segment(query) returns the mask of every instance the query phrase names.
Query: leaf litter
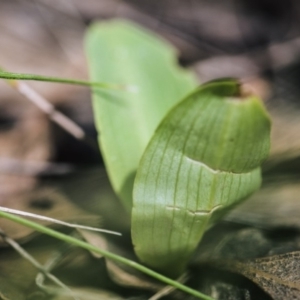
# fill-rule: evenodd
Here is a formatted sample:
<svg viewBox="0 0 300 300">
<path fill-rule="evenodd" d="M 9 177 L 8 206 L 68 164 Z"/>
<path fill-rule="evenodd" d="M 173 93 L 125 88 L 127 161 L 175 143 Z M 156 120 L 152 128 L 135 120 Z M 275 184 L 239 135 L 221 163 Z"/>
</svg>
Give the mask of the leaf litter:
<svg viewBox="0 0 300 300">
<path fill-rule="evenodd" d="M 251 260 L 245 262 L 229 261 L 226 262 L 225 267 L 228 271 L 236 272 L 250 279 L 258 285 L 270 295 L 271 295 L 274 300 L 293 299 L 300 299 L 300 251 L 283 254 Z"/>
<path fill-rule="evenodd" d="M 254 269 L 256 274 L 267 274 L 263 276 L 275 278 L 285 282 L 287 280 L 291 282 L 298 282 L 297 275 L 293 273 L 294 271 L 297 272 L 298 260 L 298 252 L 294 251 L 296 248 L 296 244 L 291 242 L 282 244 L 278 242 L 278 243 L 275 247 L 274 244 L 269 244 L 268 240 L 262 240 L 256 237 L 265 235 L 261 233 L 257 234 L 252 231 L 250 235 L 256 236 L 255 241 L 259 244 L 255 244 L 252 238 L 251 243 L 246 243 L 246 245 L 252 244 L 258 248 L 256 252 L 251 255 L 241 255 L 236 258 L 236 272 L 238 272 L 244 276 L 248 277 L 253 281 L 258 280 L 253 277 L 255 277 L 250 271 Z M 251 226 L 257 227 L 272 228 L 279 226 L 292 226 L 299 228 L 297 217 L 297 209 L 292 210 L 297 206 L 297 197 L 295 197 L 297 193 L 297 183 L 292 186 L 286 186 L 286 193 L 284 193 L 272 204 L 272 199 L 279 193 L 275 191 L 275 186 L 265 191 L 265 196 L 260 198 L 262 200 L 256 200 L 258 201 L 253 207 L 244 209 L 244 212 L 248 212 L 255 209 L 251 217 L 245 219 L 241 213 L 239 222 L 243 219 L 251 222 Z M 25 291 L 26 289 L 24 284 L 19 287 L 19 283 L 15 280 L 14 274 L 15 270 L 23 269 L 28 271 L 30 269 L 27 263 L 23 264 L 22 259 L 17 259 L 16 255 L 11 256 L 7 255 L 8 249 L 1 249 L 1 257 L 6 258 L 1 260 L 2 263 L 6 264 L 6 266 L 1 268 L 1 285 L 0 289 L 2 298 L 5 299 L 19 300 L 25 299 Z M 47 139 L 40 139 L 41 144 L 33 142 L 33 145 L 38 147 L 40 151 L 34 151 L 34 147 L 32 149 L 28 149 L 28 155 L 31 156 L 30 153 L 34 152 L 41 155 L 40 160 L 47 160 L 51 155 L 46 151 L 51 148 L 50 143 L 47 142 Z M 282 279 L 278 271 L 283 263 L 287 263 L 287 267 L 292 268 L 293 272 L 290 279 L 286 276 Z M 40 189 L 30 190 L 34 185 L 32 182 L 32 178 L 27 178 L 28 186 L 30 186 L 29 191 L 23 194 L 24 198 L 34 197 L 34 193 Z M 99 297 L 108 297 L 108 295 L 102 294 L 96 289 L 83 289 L 85 288 L 79 289 L 86 292 L 85 296 L 96 297 L 97 292 L 99 292 Z M 296 138 L 290 137 L 289 142 L 283 142 L 282 145 L 289 146 L 290 141 L 295 141 L 295 146 L 291 155 L 294 157 L 298 155 L 298 147 Z M 15 203 L 16 200 L 19 204 L 18 209 L 22 209 L 24 208 L 21 200 L 22 196 L 20 193 L 18 196 L 14 195 L 10 198 L 10 203 Z M 259 212 L 259 207 L 264 203 L 265 205 L 267 198 L 270 202 L 269 206 L 265 208 L 258 219 L 251 221 Z M 294 126 L 295 132 L 297 127 L 297 122 L 287 130 L 285 127 L 285 120 L 281 123 L 283 135 Z M 276 255 L 276 247 L 281 247 L 283 251 L 287 251 L 287 254 L 280 254 Z M 58 211 L 53 212 L 52 216 L 55 217 L 65 219 Z M 17 238 L 23 238 L 32 232 L 23 232 L 19 235 L 16 235 Z M 31 141 L 37 141 L 36 137 L 40 137 L 42 136 L 41 132 L 37 132 L 40 134 L 32 135 Z M 19 183 L 26 180 L 21 180 L 16 178 L 16 183 L 13 184 L 15 189 L 20 186 Z M 30 133 L 31 129 L 36 128 L 42 128 L 35 124 L 28 127 L 27 133 Z M 287 196 L 291 187 L 296 190 L 290 198 Z M 17 145 L 18 137 L 25 135 L 23 130 L 20 135 L 15 135 L 14 140 L 16 141 L 15 145 Z M 279 298 L 274 294 L 274 299 L 290 299 L 287 297 Z M 289 204 L 290 208 L 288 212 L 282 213 Z M 268 251 L 273 253 L 274 255 L 266 258 Z M 289 214 L 294 211 L 295 217 L 291 218 L 290 219 Z M 241 242 L 241 248 L 246 248 L 245 243 Z M 64 296 L 55 296 L 59 299 L 65 299 Z M 2 184 L 1 188 L 9 187 L 8 185 Z M 13 268 L 7 265 L 14 263 L 14 261 L 17 263 L 13 265 Z M 277 153 L 281 154 L 286 151 L 281 151 L 282 147 Z M 268 197 L 268 193 L 273 191 L 272 196 Z M 49 132 L 49 128 L 45 127 L 45 132 Z M 15 234 L 21 230 L 20 228 L 15 230 Z M 230 258 L 232 262 L 234 258 L 234 254 Z M 242 265 L 242 271 L 237 267 Z M 43 254 L 49 257 L 48 252 Z M 273 256 L 276 261 L 271 261 Z M 27 201 L 25 206 L 28 208 L 28 203 Z M 46 150 L 42 149 L 45 144 Z M 8 274 L 10 274 L 12 278 L 9 278 Z M 272 251 L 268 248 L 273 247 Z M 36 253 L 37 258 L 40 254 Z M 245 256 L 249 259 L 247 261 L 244 256 Z M 285 158 L 284 154 L 281 158 Z M 284 202 L 280 200 L 284 198 Z M 228 256 L 225 260 L 229 260 Z M 101 274 L 103 273 L 99 272 L 97 275 Z M 212 251 L 213 247 L 209 249 Z M 24 280 L 28 283 L 30 281 Z M 243 295 L 250 295 L 246 293 Z M 68 208 L 64 211 L 67 212 Z M 248 249 L 244 249 L 249 251 L 249 246 Z M 33 115 L 37 115 L 34 112 Z M 14 153 L 18 153 L 15 150 Z M 262 257 L 260 258 L 254 258 L 256 257 Z M 10 268 L 11 272 L 8 272 Z M 293 278 L 294 274 L 296 278 Z M 8 288 L 10 292 L 7 292 Z M 88 297 L 83 299 L 89 299 Z M 221 236 L 219 241 L 222 239 Z M 19 201 L 15 199 L 20 199 Z M 21 126 L 19 128 L 20 131 Z M 229 270 L 228 266 L 227 270 Z M 286 269 L 284 268 L 286 273 Z"/>
</svg>

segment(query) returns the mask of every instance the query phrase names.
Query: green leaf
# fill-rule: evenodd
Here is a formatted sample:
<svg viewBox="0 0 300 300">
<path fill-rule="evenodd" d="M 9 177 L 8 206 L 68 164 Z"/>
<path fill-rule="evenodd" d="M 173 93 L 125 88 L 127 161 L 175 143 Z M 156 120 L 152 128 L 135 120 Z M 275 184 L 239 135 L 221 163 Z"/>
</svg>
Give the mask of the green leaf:
<svg viewBox="0 0 300 300">
<path fill-rule="evenodd" d="M 176 61 L 176 54 L 174 48 L 151 33 L 125 21 L 111 21 L 103 23 L 97 23 L 91 26 L 87 33 L 86 42 L 86 48 L 92 81 L 109 82 L 119 85 L 132 87 L 130 91 L 93 91 L 93 103 L 96 126 L 100 135 L 99 142 L 111 182 L 116 192 L 121 198 L 127 208 L 131 209 L 133 182 L 140 159 L 157 126 L 169 110 L 184 96 L 196 86 L 196 80 L 191 74 L 178 67 Z"/>
<path fill-rule="evenodd" d="M 134 187 L 132 221 L 132 237 L 137 255 L 145 263 L 170 276 L 178 276 L 184 269 L 190 257 L 208 226 L 223 215 L 228 209 L 247 197 L 260 187 L 261 182 L 260 165 L 269 153 L 270 120 L 261 103 L 255 96 L 241 96 L 239 83 L 231 79 L 207 84 L 197 90 L 176 106 L 170 112 L 159 126 L 149 144 L 142 158 L 137 174 Z"/>
</svg>

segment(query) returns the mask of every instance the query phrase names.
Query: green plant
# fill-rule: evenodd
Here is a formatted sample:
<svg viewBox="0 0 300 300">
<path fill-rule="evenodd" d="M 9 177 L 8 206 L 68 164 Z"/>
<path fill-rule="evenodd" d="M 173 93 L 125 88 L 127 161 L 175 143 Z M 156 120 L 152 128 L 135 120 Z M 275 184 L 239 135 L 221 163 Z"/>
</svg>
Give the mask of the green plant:
<svg viewBox="0 0 300 300">
<path fill-rule="evenodd" d="M 99 142 L 113 186 L 127 208 L 130 208 L 133 194 L 132 223 L 132 237 L 136 253 L 144 263 L 170 276 L 175 277 L 181 274 L 206 229 L 229 209 L 258 189 L 261 183 L 260 166 L 268 155 L 270 144 L 270 120 L 260 100 L 251 95 L 243 94 L 241 86 L 236 80 L 219 80 L 202 86 L 179 102 L 180 97 L 190 91 L 195 84 L 192 74 L 188 74 L 179 69 L 175 63 L 174 51 L 165 43 L 125 22 L 114 22 L 93 25 L 87 36 L 87 50 L 92 79 L 96 81 L 110 81 L 118 83 L 135 84 L 139 91 L 134 95 L 118 95 L 118 105 L 108 99 L 114 99 L 111 91 L 93 93 L 96 121 L 100 135 Z M 101 52 L 101 62 L 96 62 Z"/>
<path fill-rule="evenodd" d="M 88 57 L 93 83 L 79 82 L 60 79 L 50 79 L 50 81 L 69 83 L 79 83 L 93 86 L 93 100 L 96 123 L 100 134 L 99 141 L 109 175 L 115 190 L 130 213 L 132 207 L 132 236 L 137 256 L 146 264 L 171 277 L 176 277 L 183 272 L 190 257 L 205 231 L 227 211 L 259 188 L 261 182 L 260 165 L 267 156 L 269 149 L 270 120 L 259 99 L 251 95 L 244 94 L 240 84 L 235 80 L 229 79 L 212 82 L 198 88 L 188 96 L 183 98 L 196 87 L 196 80 L 192 74 L 177 67 L 174 50 L 164 42 L 126 22 L 113 22 L 105 24 L 96 24 L 89 30 L 86 41 Z M 188 288 L 139 264 L 98 249 L 81 241 L 63 235 L 18 217 L 13 217 L 2 211 L 1 216 L 14 220 L 39 231 L 64 240 L 131 266 L 164 282 L 203 299 L 212 299 Z M 32 75 L 24 75 L 1 72 L 0 77 L 8 79 L 26 79 L 45 80 L 49 79 Z M 110 81 L 113 85 L 96 83 Z"/>
</svg>

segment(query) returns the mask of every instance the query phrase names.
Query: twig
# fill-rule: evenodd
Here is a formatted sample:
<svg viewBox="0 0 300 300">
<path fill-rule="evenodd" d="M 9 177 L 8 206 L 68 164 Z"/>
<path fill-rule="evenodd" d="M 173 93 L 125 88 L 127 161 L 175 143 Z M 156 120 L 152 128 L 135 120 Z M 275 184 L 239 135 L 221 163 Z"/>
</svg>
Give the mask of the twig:
<svg viewBox="0 0 300 300">
<path fill-rule="evenodd" d="M 44 264 L 43 268 L 49 272 L 59 263 L 65 254 L 68 254 L 72 246 L 70 245 L 66 245 L 66 247 L 62 247 L 64 248 L 59 251 L 56 251 L 52 257 Z M 56 289 L 57 288 L 48 287 L 44 282 L 46 277 L 43 272 L 41 272 L 37 274 L 36 279 L 36 283 L 39 288 L 47 292 L 47 293 L 56 294 L 61 294 L 61 291 Z M 73 297 L 74 293 L 70 288 L 66 289 L 62 290 L 65 291 Z"/>
<path fill-rule="evenodd" d="M 54 283 L 56 284 L 73 295 L 71 296 L 76 300 L 81 300 L 77 297 L 76 297 L 69 287 L 68 287 L 55 276 L 52 274 L 42 265 L 32 256 L 22 247 L 15 241 L 4 233 L 0 228 L 0 235 L 7 244 L 8 244 L 25 259 L 27 260 L 36 268 L 46 277 Z"/>
<path fill-rule="evenodd" d="M 46 99 L 25 83 L 13 79 L 17 77 L 15 73 L 2 72 L 2 68 L 0 66 L 0 74 L 3 74 L 2 78 L 7 79 L 6 82 L 13 88 L 23 95 L 30 101 L 34 104 L 41 110 L 48 115 L 48 117 L 66 131 L 77 139 L 82 140 L 86 137 L 84 130 L 74 122 L 66 116 L 60 112 L 56 110 L 53 104 L 52 104 Z"/>
<path fill-rule="evenodd" d="M 74 122 L 66 116 L 54 108 L 54 106 L 29 86 L 22 82 L 15 82 L 15 86 L 18 91 L 22 94 L 29 100 L 41 109 L 45 113 L 49 116 L 49 118 L 53 121 L 76 138 L 80 140 L 85 138 L 85 133 L 81 127 L 80 127 Z"/>
<path fill-rule="evenodd" d="M 111 85 L 106 83 L 92 82 L 80 80 L 76 80 L 63 78 L 49 77 L 30 74 L 24 74 L 5 72 L 0 66 L 0 78 L 6 79 L 6 82 L 29 100 L 45 113 L 47 114 L 50 119 L 61 127 L 66 131 L 77 139 L 82 140 L 86 139 L 88 142 L 88 138 L 85 133 L 83 129 L 73 121 L 65 115 L 55 109 L 54 105 L 28 85 L 25 83 L 15 79 L 28 80 L 41 81 L 58 83 L 79 85 L 93 87 L 98 88 L 124 90 L 130 90 L 130 87 L 119 86 L 115 85 Z"/>
</svg>

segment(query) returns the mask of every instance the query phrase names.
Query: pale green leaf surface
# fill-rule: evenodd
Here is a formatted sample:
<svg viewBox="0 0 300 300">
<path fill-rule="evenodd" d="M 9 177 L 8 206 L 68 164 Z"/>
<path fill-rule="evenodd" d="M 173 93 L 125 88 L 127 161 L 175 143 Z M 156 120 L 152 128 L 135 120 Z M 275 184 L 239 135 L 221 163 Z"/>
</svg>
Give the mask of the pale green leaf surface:
<svg viewBox="0 0 300 300">
<path fill-rule="evenodd" d="M 87 32 L 86 47 L 91 77 L 93 81 L 106 82 L 127 87 L 128 91 L 107 91 L 93 90 L 93 103 L 96 126 L 98 130 L 100 146 L 113 188 L 121 198 L 127 208 L 131 209 L 132 189 L 134 177 L 141 157 L 158 124 L 170 109 L 184 96 L 196 86 L 196 80 L 190 73 L 178 67 L 176 61 L 176 54 L 174 48 L 151 33 L 125 21 L 111 21 L 93 24 Z"/>
<path fill-rule="evenodd" d="M 238 96 L 239 86 L 237 82 L 229 80 L 222 82 L 216 82 L 205 85 L 189 96 L 174 108 L 161 123 L 143 155 L 137 174 L 134 187 L 132 221 L 132 236 L 136 253 L 143 262 L 171 276 L 178 276 L 184 269 L 188 260 L 201 238 L 207 226 L 222 215 L 230 207 L 249 196 L 252 192 L 258 189 L 261 183 L 260 165 L 267 156 L 269 149 L 270 121 L 260 101 L 254 97 L 243 98 Z"/>
</svg>

